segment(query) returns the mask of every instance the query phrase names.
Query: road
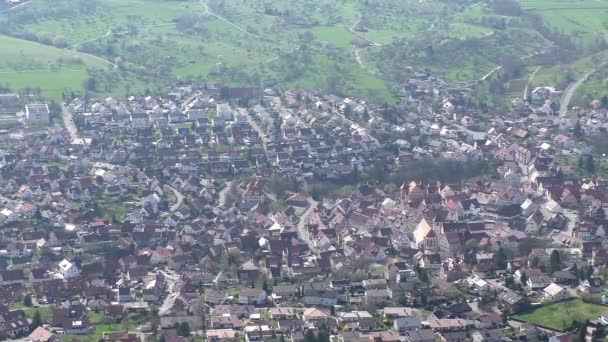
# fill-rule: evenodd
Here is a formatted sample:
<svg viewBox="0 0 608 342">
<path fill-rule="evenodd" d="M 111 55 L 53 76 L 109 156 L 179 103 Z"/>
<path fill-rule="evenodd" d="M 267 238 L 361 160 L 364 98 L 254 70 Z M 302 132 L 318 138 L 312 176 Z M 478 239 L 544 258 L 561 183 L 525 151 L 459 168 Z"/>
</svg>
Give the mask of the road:
<svg viewBox="0 0 608 342">
<path fill-rule="evenodd" d="M 227 194 L 230 189 L 233 182 L 236 182 L 234 181 L 228 181 L 227 183 L 226 181 L 224 188 L 219 192 L 218 197 L 219 195 L 218 207 L 222 207 L 224 206 L 226 202 L 226 198 Z"/>
<path fill-rule="evenodd" d="M 72 141 L 79 138 L 78 134 L 78 130 L 73 120 L 73 115 L 70 109 L 63 103 L 61 104 L 62 116 L 63 122 L 65 127 L 69 134 Z"/>
<path fill-rule="evenodd" d="M 258 134 L 260 137 L 265 152 L 267 149 L 268 139 L 265 133 L 258 124 L 253 118 L 250 114 L 246 115 L 248 123 L 249 123 Z"/>
<path fill-rule="evenodd" d="M 575 82 L 569 85 L 565 91 L 560 105 L 559 114 L 559 118 L 565 117 L 568 111 L 569 106 L 571 99 L 578 87 L 582 85 L 597 69 L 591 69 L 585 73 L 582 77 Z"/>
<path fill-rule="evenodd" d="M 185 198 L 183 194 L 176 189 L 168 185 L 165 185 L 165 188 L 168 189 L 173 192 L 174 196 L 176 197 L 176 201 L 170 208 L 170 212 L 174 212 L 178 210 L 180 210 L 179 209 L 183 203 L 184 199 Z"/>
<path fill-rule="evenodd" d="M 306 231 L 309 218 L 313 211 L 318 205 L 318 202 L 311 198 L 310 199 L 310 206 L 306 210 L 300 217 L 297 227 L 298 231 L 298 236 L 308 243 L 310 249 L 314 251 L 317 249 L 312 246 L 309 240 L 304 238 L 307 234 Z"/>
</svg>

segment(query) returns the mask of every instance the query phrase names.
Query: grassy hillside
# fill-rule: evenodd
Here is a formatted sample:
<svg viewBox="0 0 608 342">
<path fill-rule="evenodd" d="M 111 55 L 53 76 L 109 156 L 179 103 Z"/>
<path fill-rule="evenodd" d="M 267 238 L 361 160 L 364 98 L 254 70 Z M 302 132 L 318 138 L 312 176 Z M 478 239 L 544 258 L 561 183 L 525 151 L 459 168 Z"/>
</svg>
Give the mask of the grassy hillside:
<svg viewBox="0 0 608 342">
<path fill-rule="evenodd" d="M 78 52 L 59 49 L 51 46 L 5 36 L 0 36 L 0 78 L 3 85 L 12 88 L 38 88 L 47 95 L 58 99 L 65 89 L 81 89 L 83 81 L 88 77 L 87 68 L 107 69 L 111 66 L 101 59 Z"/>
<path fill-rule="evenodd" d="M 89 73 L 87 67 L 105 68 L 103 61 L 83 57 L 83 66 L 71 65 L 67 62 L 58 63 L 32 56 L 45 55 L 37 52 L 20 54 L 19 44 L 3 44 L 6 62 L 0 65 L 12 87 L 40 86 L 44 92 L 55 96 L 66 88 L 79 88 L 85 79 L 95 78 L 97 84 L 92 91 L 105 94 L 123 95 L 130 91 L 160 90 L 177 80 L 195 79 L 243 86 L 263 84 L 267 86 L 313 88 L 364 96 L 385 102 L 396 102 L 392 86 L 421 70 L 430 70 L 447 81 L 459 85 L 476 81 L 502 64 L 505 58 L 521 60 L 527 70 L 536 68 L 536 61 L 527 59 L 552 41 L 545 34 L 560 31 L 567 35 L 583 50 L 597 43 L 598 38 L 607 35 L 608 0 L 520 0 L 523 13 L 513 16 L 498 13 L 483 1 L 465 0 L 394 1 L 390 0 L 258 0 L 196 0 L 188 1 L 166 0 L 37 0 L 17 9 L 0 14 L 0 33 L 46 44 L 37 47 L 70 55 L 76 50 L 117 62 L 121 66 L 117 70 Z M 352 41 L 368 40 L 369 48 L 353 47 Z M 540 18 L 541 23 L 533 24 L 532 17 Z"/>
</svg>

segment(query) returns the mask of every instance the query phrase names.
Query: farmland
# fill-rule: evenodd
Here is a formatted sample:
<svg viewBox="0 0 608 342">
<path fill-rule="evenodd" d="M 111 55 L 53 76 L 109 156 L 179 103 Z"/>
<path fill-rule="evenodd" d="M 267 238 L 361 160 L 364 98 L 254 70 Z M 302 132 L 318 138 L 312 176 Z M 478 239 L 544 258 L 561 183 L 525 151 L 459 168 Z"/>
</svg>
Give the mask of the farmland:
<svg viewBox="0 0 608 342">
<path fill-rule="evenodd" d="M 29 43 L 44 51 L 27 53 L 28 58 L 19 60 L 19 44 L 0 43 L 11 56 L 2 67 L 4 84 L 9 88 L 39 88 L 45 95 L 58 98 L 64 91 L 88 91 L 102 95 L 112 94 L 122 96 L 130 92 L 156 92 L 179 80 L 198 80 L 243 86 L 301 87 L 360 95 L 384 102 L 396 102 L 394 86 L 419 70 L 428 70 L 456 86 L 471 84 L 496 70 L 508 59 L 522 60 L 527 70 L 536 68 L 535 59 L 526 60 L 552 42 L 544 35 L 567 17 L 563 30 L 583 49 L 595 44 L 599 36 L 606 34 L 605 22 L 608 1 L 582 0 L 573 5 L 567 1 L 521 0 L 523 13 L 540 17 L 545 26 L 532 25 L 525 16 L 506 16 L 487 5 L 470 0 L 448 1 L 440 0 L 399 2 L 380 0 L 372 3 L 363 0 L 271 1 L 222 0 L 194 1 L 150 0 L 34 0 L 26 6 L 0 14 L 0 26 L 3 34 L 21 39 L 22 44 Z M 82 66 L 68 65 L 66 56 L 58 65 L 57 57 L 38 59 L 29 56 L 78 55 L 81 51 Z M 544 67 L 534 84 L 559 82 L 553 71 L 543 75 Z M 370 45 L 362 48 L 352 44 L 357 41 L 365 41 Z M 110 71 L 107 63 L 114 63 L 120 67 Z M 526 73 L 514 77 L 525 78 Z"/>
</svg>

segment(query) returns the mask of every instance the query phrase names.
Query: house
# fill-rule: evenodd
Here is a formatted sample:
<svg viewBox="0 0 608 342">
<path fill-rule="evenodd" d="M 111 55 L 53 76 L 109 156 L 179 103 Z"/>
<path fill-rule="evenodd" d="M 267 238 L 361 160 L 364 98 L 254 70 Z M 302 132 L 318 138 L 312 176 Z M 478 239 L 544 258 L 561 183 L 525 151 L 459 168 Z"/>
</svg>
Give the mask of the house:
<svg viewBox="0 0 608 342">
<path fill-rule="evenodd" d="M 77 277 L 80 275 L 80 270 L 76 264 L 71 262 L 66 259 L 63 259 L 59 264 L 58 266 L 58 270 L 61 275 L 64 279 L 67 279 Z"/>
<path fill-rule="evenodd" d="M 125 331 L 122 332 L 104 332 L 103 336 L 103 340 L 106 342 L 141 342 L 140 334 L 136 333 L 132 333 Z"/>
<path fill-rule="evenodd" d="M 239 296 L 239 304 L 256 305 L 260 305 L 266 303 L 267 295 L 265 291 L 261 289 L 251 288 L 245 288 L 240 291 Z"/>
<path fill-rule="evenodd" d="M 304 194 L 300 193 L 296 193 L 288 198 L 286 201 L 287 204 L 294 207 L 305 208 L 307 208 L 310 204 L 308 197 Z"/>
<path fill-rule="evenodd" d="M 238 335 L 236 331 L 232 329 L 208 329 L 206 332 L 206 336 L 207 342 L 229 342 L 236 341 Z"/>
<path fill-rule="evenodd" d="M 453 319 L 434 319 L 428 320 L 423 322 L 423 326 L 427 327 L 431 329 L 436 332 L 440 332 L 461 331 L 467 330 L 472 324 L 472 322 L 459 318 Z"/>
<path fill-rule="evenodd" d="M 506 337 L 503 333 L 502 329 L 489 329 L 485 330 L 481 330 L 477 331 L 472 334 L 473 342 L 498 342 L 505 341 Z"/>
<path fill-rule="evenodd" d="M 349 312 L 344 312 L 340 313 L 340 319 L 343 324 L 350 330 L 369 331 L 377 329 L 377 323 L 373 316 L 369 312 L 365 311 L 353 311 Z"/>
<path fill-rule="evenodd" d="M 523 310 L 526 306 L 526 302 L 523 297 L 520 296 L 510 290 L 505 290 L 499 294 L 498 299 L 510 312 L 517 312 Z"/>
<path fill-rule="evenodd" d="M 296 309 L 291 307 L 272 307 L 270 308 L 269 309 L 269 314 L 271 319 L 276 320 L 290 320 L 296 318 Z"/>
<path fill-rule="evenodd" d="M 277 285 L 272 287 L 272 294 L 273 298 L 277 299 L 286 300 L 291 298 L 295 298 L 298 295 L 299 291 L 297 286 L 295 285 Z"/>
<path fill-rule="evenodd" d="M 401 334 L 404 334 L 410 331 L 420 329 L 422 326 L 422 322 L 420 318 L 408 317 L 404 317 L 396 319 L 393 322 L 393 328 Z"/>
<path fill-rule="evenodd" d="M 567 294 L 567 293 L 566 289 L 555 283 L 552 283 L 543 289 L 543 294 L 546 299 L 552 301 L 560 301 L 566 298 Z"/>
<path fill-rule="evenodd" d="M 557 271 L 553 273 L 554 280 L 555 278 L 555 283 L 562 285 L 570 286 L 574 286 L 578 285 L 578 280 L 577 276 L 570 271 Z"/>
<path fill-rule="evenodd" d="M 117 301 L 120 302 L 129 302 L 133 301 L 133 298 L 130 287 L 120 287 L 117 292 Z"/>
<path fill-rule="evenodd" d="M 365 299 L 367 304 L 375 306 L 381 306 L 385 305 L 392 296 L 388 289 L 370 289 L 365 291 Z"/>
<path fill-rule="evenodd" d="M 59 337 L 48 330 L 42 327 L 38 327 L 27 337 L 33 342 L 54 342 L 59 341 Z"/>
<path fill-rule="evenodd" d="M 336 291 L 332 289 L 328 286 L 321 282 L 311 282 L 303 285 L 303 297 L 302 301 L 304 305 L 311 306 L 332 306 L 337 304 L 338 297 Z"/>
<path fill-rule="evenodd" d="M 387 319 L 394 319 L 414 317 L 418 318 L 422 318 L 422 312 L 417 309 L 405 307 L 387 307 L 382 310 L 382 316 Z"/>
<path fill-rule="evenodd" d="M 432 329 L 417 329 L 419 330 L 408 331 L 405 336 L 405 340 L 409 342 L 435 342 L 436 340 L 436 336 Z"/>
<path fill-rule="evenodd" d="M 318 328 L 324 325 L 330 327 L 331 325 L 335 326 L 336 324 L 334 317 L 331 314 L 329 310 L 325 309 L 311 308 L 306 308 L 303 313 L 303 318 L 306 323 L 313 326 Z"/>
</svg>

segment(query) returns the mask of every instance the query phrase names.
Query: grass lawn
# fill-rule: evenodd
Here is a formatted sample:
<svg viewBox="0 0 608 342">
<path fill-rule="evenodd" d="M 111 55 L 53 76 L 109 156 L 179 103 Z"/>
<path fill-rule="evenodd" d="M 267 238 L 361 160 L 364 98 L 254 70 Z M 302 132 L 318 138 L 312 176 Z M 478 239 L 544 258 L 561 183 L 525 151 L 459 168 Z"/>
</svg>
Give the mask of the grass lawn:
<svg viewBox="0 0 608 342">
<path fill-rule="evenodd" d="M 586 303 L 579 299 L 574 299 L 566 301 L 545 305 L 530 312 L 514 315 L 517 318 L 533 324 L 538 324 L 562 331 L 570 327 L 575 320 L 597 319 L 602 313 L 608 310 L 608 306 Z"/>
<path fill-rule="evenodd" d="M 38 308 L 22 308 L 26 316 L 26 317 L 31 319 L 34 315 L 37 310 L 39 312 L 43 322 L 50 322 L 50 321 L 52 317 L 52 307 L 50 306 L 42 306 Z"/>
<path fill-rule="evenodd" d="M 338 26 L 333 27 L 317 27 L 312 29 L 313 34 L 321 41 L 325 41 L 338 47 L 348 49 L 352 47 L 351 42 L 358 38 L 345 28 Z"/>
<path fill-rule="evenodd" d="M 148 320 L 146 316 L 136 313 L 128 313 L 128 320 L 117 324 L 109 324 L 105 323 L 104 317 L 103 313 L 88 312 L 91 325 L 95 327 L 92 334 L 84 335 L 61 335 L 62 341 L 71 341 L 75 338 L 85 342 L 97 342 L 102 338 L 104 333 L 111 332 L 118 332 L 126 330 L 131 331 L 136 331 L 139 326 L 146 323 Z"/>
</svg>

